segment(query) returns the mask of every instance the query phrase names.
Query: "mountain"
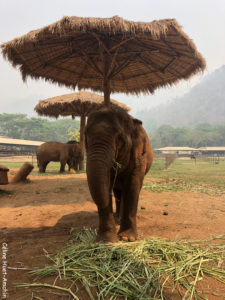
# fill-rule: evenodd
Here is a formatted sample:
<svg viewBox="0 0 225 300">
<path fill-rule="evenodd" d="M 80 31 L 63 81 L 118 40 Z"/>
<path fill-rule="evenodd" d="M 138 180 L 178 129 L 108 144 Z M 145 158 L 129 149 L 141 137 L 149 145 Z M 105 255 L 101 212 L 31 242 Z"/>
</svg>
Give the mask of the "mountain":
<svg viewBox="0 0 225 300">
<path fill-rule="evenodd" d="M 177 127 L 193 127 L 202 123 L 208 123 L 214 125 L 221 124 L 225 124 L 225 64 L 222 67 L 216 70 L 204 78 L 187 93 L 183 96 L 172 100 L 166 104 L 157 106 L 151 109 L 143 111 L 139 111 L 136 116 L 143 121 L 144 126 L 147 131 L 156 129 L 162 125 L 171 125 Z"/>
</svg>

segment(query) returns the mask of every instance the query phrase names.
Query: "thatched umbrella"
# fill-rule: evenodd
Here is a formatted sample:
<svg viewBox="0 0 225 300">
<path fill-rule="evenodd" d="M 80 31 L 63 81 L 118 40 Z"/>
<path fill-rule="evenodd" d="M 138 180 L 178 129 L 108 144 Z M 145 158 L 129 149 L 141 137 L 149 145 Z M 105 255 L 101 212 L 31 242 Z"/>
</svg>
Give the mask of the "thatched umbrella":
<svg viewBox="0 0 225 300">
<path fill-rule="evenodd" d="M 85 91 L 81 91 L 81 92 L 63 95 L 50 98 L 44 100 L 40 100 L 38 104 L 34 108 L 39 115 L 46 116 L 54 117 L 58 118 L 60 116 L 67 116 L 71 115 L 73 119 L 77 116 L 81 116 L 80 123 L 80 141 L 82 154 L 84 154 L 84 149 L 85 145 L 84 140 L 84 135 L 85 119 L 89 114 L 91 112 L 104 106 L 104 97 L 100 95 Z M 130 108 L 129 107 L 115 100 L 111 99 L 112 105 L 117 109 L 122 109 L 129 112 Z M 81 171 L 84 167 L 83 160 L 80 165 Z"/>
<path fill-rule="evenodd" d="M 104 91 L 105 105 L 110 106 L 110 92 L 121 92 L 133 94 L 143 93 L 153 93 L 156 88 L 173 84 L 182 79 L 186 79 L 205 68 L 205 61 L 190 38 L 182 31 L 181 27 L 174 19 L 170 19 L 148 22 L 134 22 L 125 20 L 116 16 L 111 18 L 94 18 L 66 17 L 48 26 L 30 32 L 23 36 L 1 45 L 4 57 L 10 61 L 14 67 L 19 66 L 24 81 L 29 76 L 36 79 L 43 78 L 48 81 L 78 89 L 89 88 L 95 91 Z"/>
</svg>

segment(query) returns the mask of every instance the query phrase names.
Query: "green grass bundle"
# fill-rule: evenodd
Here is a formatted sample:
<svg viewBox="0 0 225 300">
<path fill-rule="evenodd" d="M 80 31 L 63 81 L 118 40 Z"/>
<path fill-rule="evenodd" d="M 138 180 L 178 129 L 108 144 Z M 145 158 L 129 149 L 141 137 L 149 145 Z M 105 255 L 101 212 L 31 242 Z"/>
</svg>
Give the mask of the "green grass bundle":
<svg viewBox="0 0 225 300">
<path fill-rule="evenodd" d="M 102 244 L 95 244 L 96 232 L 89 229 L 84 229 L 73 236 L 73 244 L 60 251 L 55 255 L 46 255 L 51 259 L 52 264 L 42 269 L 31 271 L 31 274 L 36 276 L 36 280 L 40 278 L 44 279 L 45 277 L 55 275 L 56 277 L 53 285 L 43 283 L 25 284 L 19 284 L 16 286 L 25 287 L 45 287 L 62 291 L 68 293 L 72 299 L 79 299 L 76 295 L 77 285 L 78 282 L 82 284 L 88 293 L 90 299 L 116 299 L 120 296 L 123 299 L 143 299 L 147 300 L 168 299 L 167 292 L 175 292 L 180 294 L 181 299 L 207 299 L 205 292 L 201 287 L 201 283 L 206 277 L 211 277 L 221 282 L 225 283 L 225 235 L 218 237 L 222 242 L 213 244 L 209 241 L 188 242 L 183 240 L 173 241 L 163 240 L 155 238 L 150 238 L 132 243 Z M 60 287 L 60 280 L 68 280 L 68 288 L 64 288 Z"/>
</svg>

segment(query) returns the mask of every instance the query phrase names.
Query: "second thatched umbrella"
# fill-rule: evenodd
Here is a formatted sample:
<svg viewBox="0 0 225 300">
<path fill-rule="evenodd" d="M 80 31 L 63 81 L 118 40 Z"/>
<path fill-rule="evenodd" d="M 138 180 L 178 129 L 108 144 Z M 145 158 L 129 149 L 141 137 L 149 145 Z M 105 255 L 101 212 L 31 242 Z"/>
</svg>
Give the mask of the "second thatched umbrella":
<svg viewBox="0 0 225 300">
<path fill-rule="evenodd" d="M 111 18 L 95 18 L 65 17 L 54 23 L 37 30 L 32 31 L 25 35 L 6 43 L 2 44 L 2 54 L 15 66 L 19 67 L 24 80 L 29 76 L 36 79 L 40 78 L 66 86 L 80 89 L 84 88 L 104 92 L 104 101 L 106 106 L 110 106 L 110 92 L 121 92 L 133 94 L 143 93 L 153 93 L 155 89 L 175 83 L 181 79 L 186 79 L 205 68 L 205 61 L 190 38 L 183 32 L 181 27 L 174 19 L 170 19 L 148 22 L 136 22 L 125 20 L 116 16 Z"/>
<path fill-rule="evenodd" d="M 46 116 L 58 118 L 60 116 L 70 116 L 70 115 L 74 118 L 79 115 L 80 119 L 80 141 L 82 153 L 84 156 L 84 136 L 85 118 L 93 111 L 101 108 L 104 104 L 104 97 L 100 95 L 85 91 L 81 91 L 81 92 L 63 95 L 50 98 L 44 100 L 40 100 L 34 109 L 38 114 L 42 116 Z M 123 104 L 115 100 L 111 99 L 111 102 L 114 107 L 128 111 L 131 109 Z M 80 167 L 82 171 L 84 168 L 84 164 L 82 160 Z"/>
</svg>

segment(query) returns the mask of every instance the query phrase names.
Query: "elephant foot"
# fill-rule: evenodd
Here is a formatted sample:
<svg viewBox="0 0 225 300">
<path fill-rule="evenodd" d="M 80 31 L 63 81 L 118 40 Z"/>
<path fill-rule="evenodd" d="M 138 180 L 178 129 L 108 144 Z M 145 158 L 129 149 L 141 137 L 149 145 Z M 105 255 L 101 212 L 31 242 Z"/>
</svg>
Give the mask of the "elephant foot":
<svg viewBox="0 0 225 300">
<path fill-rule="evenodd" d="M 118 238 L 115 230 L 108 230 L 106 231 L 99 231 L 97 236 L 96 241 L 100 243 L 114 243 L 118 242 Z"/>
<path fill-rule="evenodd" d="M 123 241 L 130 242 L 135 242 L 133 241 L 137 240 L 137 234 L 136 230 L 132 229 L 129 229 L 125 230 L 120 230 L 118 233 L 119 239 Z"/>
</svg>

